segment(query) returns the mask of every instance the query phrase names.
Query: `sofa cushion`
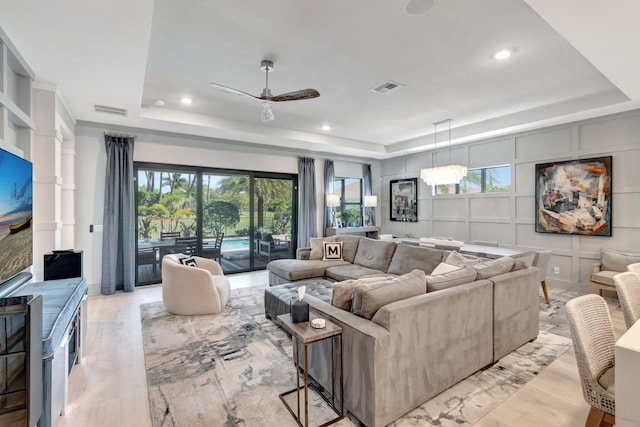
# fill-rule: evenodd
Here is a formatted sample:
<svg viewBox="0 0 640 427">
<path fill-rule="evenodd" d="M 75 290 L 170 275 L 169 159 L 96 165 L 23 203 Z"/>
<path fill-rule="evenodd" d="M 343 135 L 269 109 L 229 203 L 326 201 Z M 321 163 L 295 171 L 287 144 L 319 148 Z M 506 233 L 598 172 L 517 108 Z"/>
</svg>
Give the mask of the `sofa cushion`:
<svg viewBox="0 0 640 427">
<path fill-rule="evenodd" d="M 412 272 L 393 278 L 356 285 L 353 290 L 352 313 L 370 320 L 380 308 L 390 303 L 426 293 L 426 284 L 425 275 L 422 270 L 413 270 Z"/>
<path fill-rule="evenodd" d="M 373 278 L 366 278 L 354 280 L 348 280 L 340 282 L 335 282 L 332 287 L 331 304 L 343 310 L 349 311 L 351 310 L 353 295 L 353 291 L 356 285 L 377 282 L 387 279 L 391 279 L 393 277 L 377 277 Z"/>
<path fill-rule="evenodd" d="M 615 271 L 605 270 L 592 274 L 590 279 L 594 282 L 612 286 L 616 286 L 613 280 L 613 276 L 614 276 L 620 272 Z"/>
<path fill-rule="evenodd" d="M 395 242 L 382 241 L 361 237 L 353 264 L 355 264 L 372 269 L 380 270 L 386 273 L 397 246 Z"/>
<path fill-rule="evenodd" d="M 423 270 L 428 275 L 442 260 L 443 251 L 431 248 L 417 246 L 405 244 L 398 244 L 394 253 L 391 261 L 387 270 L 388 273 L 400 275 L 411 271 L 415 269 Z"/>
<path fill-rule="evenodd" d="M 487 279 L 491 277 L 506 273 L 511 271 L 514 265 L 514 259 L 510 257 L 500 257 L 502 258 L 483 260 L 481 263 L 475 264 L 472 267 L 478 272 L 477 280 Z"/>
<path fill-rule="evenodd" d="M 601 249 L 601 271 L 610 271 L 623 272 L 627 270 L 627 265 L 634 263 L 640 262 L 640 253 L 629 253 L 617 251 L 609 249 Z"/>
<path fill-rule="evenodd" d="M 294 281 L 318 277 L 324 277 L 327 267 L 349 264 L 345 261 L 338 260 L 334 261 L 310 260 L 284 259 L 271 261 L 267 266 L 267 269 L 274 274 L 287 280 Z"/>
<path fill-rule="evenodd" d="M 354 264 L 350 264 L 344 261 L 343 264 L 332 266 L 326 269 L 326 277 L 338 281 L 342 281 L 352 279 L 358 279 L 367 276 L 375 275 L 376 276 L 384 275 L 385 271 L 373 269 Z"/>
<path fill-rule="evenodd" d="M 354 261 L 357 250 L 360 240 L 360 236 L 348 235 L 340 235 L 335 237 L 335 241 L 337 242 L 339 241 L 343 243 L 343 260 L 353 263 Z"/>
<path fill-rule="evenodd" d="M 331 242 L 335 241 L 334 235 L 333 236 L 321 238 L 317 237 L 311 237 L 310 240 L 311 252 L 309 256 L 309 260 L 322 260 L 324 251 L 324 242 L 330 241 Z"/>
<path fill-rule="evenodd" d="M 426 275 L 427 287 L 427 292 L 431 292 L 475 281 L 477 276 L 477 273 L 475 269 L 469 266 L 464 266 L 453 271 L 442 274 L 434 275 Z"/>
<path fill-rule="evenodd" d="M 323 242 L 323 256 L 322 261 L 335 260 L 343 260 L 343 256 L 342 252 L 343 244 L 342 242 Z"/>
</svg>

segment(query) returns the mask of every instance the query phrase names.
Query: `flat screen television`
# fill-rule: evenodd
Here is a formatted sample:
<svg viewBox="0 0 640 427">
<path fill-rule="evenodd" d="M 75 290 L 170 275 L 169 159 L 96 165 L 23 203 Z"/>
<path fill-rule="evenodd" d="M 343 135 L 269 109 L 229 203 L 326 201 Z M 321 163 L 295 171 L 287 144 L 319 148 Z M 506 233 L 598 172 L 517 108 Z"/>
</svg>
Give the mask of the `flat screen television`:
<svg viewBox="0 0 640 427">
<path fill-rule="evenodd" d="M 33 257 L 32 204 L 33 192 L 32 169 L 32 163 L 0 148 L 0 284 L 33 264 Z"/>
</svg>

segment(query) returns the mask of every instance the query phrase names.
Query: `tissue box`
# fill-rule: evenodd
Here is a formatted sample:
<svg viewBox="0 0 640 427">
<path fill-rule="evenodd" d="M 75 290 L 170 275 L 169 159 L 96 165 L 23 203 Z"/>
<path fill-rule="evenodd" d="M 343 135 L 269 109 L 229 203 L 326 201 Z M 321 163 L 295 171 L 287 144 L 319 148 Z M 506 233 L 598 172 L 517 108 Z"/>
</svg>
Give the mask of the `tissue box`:
<svg viewBox="0 0 640 427">
<path fill-rule="evenodd" d="M 296 323 L 307 322 L 309 321 L 309 304 L 303 301 L 297 300 L 291 304 L 291 317 L 292 323 Z"/>
</svg>

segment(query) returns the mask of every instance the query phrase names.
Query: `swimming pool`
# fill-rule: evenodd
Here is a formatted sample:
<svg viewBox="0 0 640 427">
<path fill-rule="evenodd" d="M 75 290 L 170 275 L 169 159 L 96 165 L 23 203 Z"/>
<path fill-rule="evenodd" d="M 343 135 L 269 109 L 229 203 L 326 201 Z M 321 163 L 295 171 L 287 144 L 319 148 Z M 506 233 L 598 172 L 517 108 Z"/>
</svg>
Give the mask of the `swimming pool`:
<svg viewBox="0 0 640 427">
<path fill-rule="evenodd" d="M 225 238 L 222 242 L 222 251 L 239 250 L 243 250 L 249 249 L 249 238 L 231 238 L 227 239 Z"/>
</svg>

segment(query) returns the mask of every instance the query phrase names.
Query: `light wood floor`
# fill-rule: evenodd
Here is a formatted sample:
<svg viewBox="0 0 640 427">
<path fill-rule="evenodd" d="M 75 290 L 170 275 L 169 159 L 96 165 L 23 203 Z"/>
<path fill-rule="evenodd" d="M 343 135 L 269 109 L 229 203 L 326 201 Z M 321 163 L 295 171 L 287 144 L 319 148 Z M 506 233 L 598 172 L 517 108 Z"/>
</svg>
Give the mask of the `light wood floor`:
<svg viewBox="0 0 640 427">
<path fill-rule="evenodd" d="M 144 427 L 151 426 L 147 393 L 139 309 L 141 303 L 161 300 L 161 288 L 157 285 L 137 288 L 134 293 L 120 293 L 110 296 L 90 296 L 88 300 L 88 324 L 86 350 L 81 364 L 74 367 L 70 379 L 67 411 L 58 421 L 58 427 Z M 575 357 L 571 348 L 534 379 L 474 425 L 483 427 L 512 426 L 522 427 L 533 426 L 583 426 L 589 409 L 582 397 Z M 227 275 L 233 288 L 262 284 L 268 281 L 267 272 L 260 272 Z M 625 328 L 621 312 L 618 308 L 612 315 L 617 336 L 621 335 Z"/>
</svg>

